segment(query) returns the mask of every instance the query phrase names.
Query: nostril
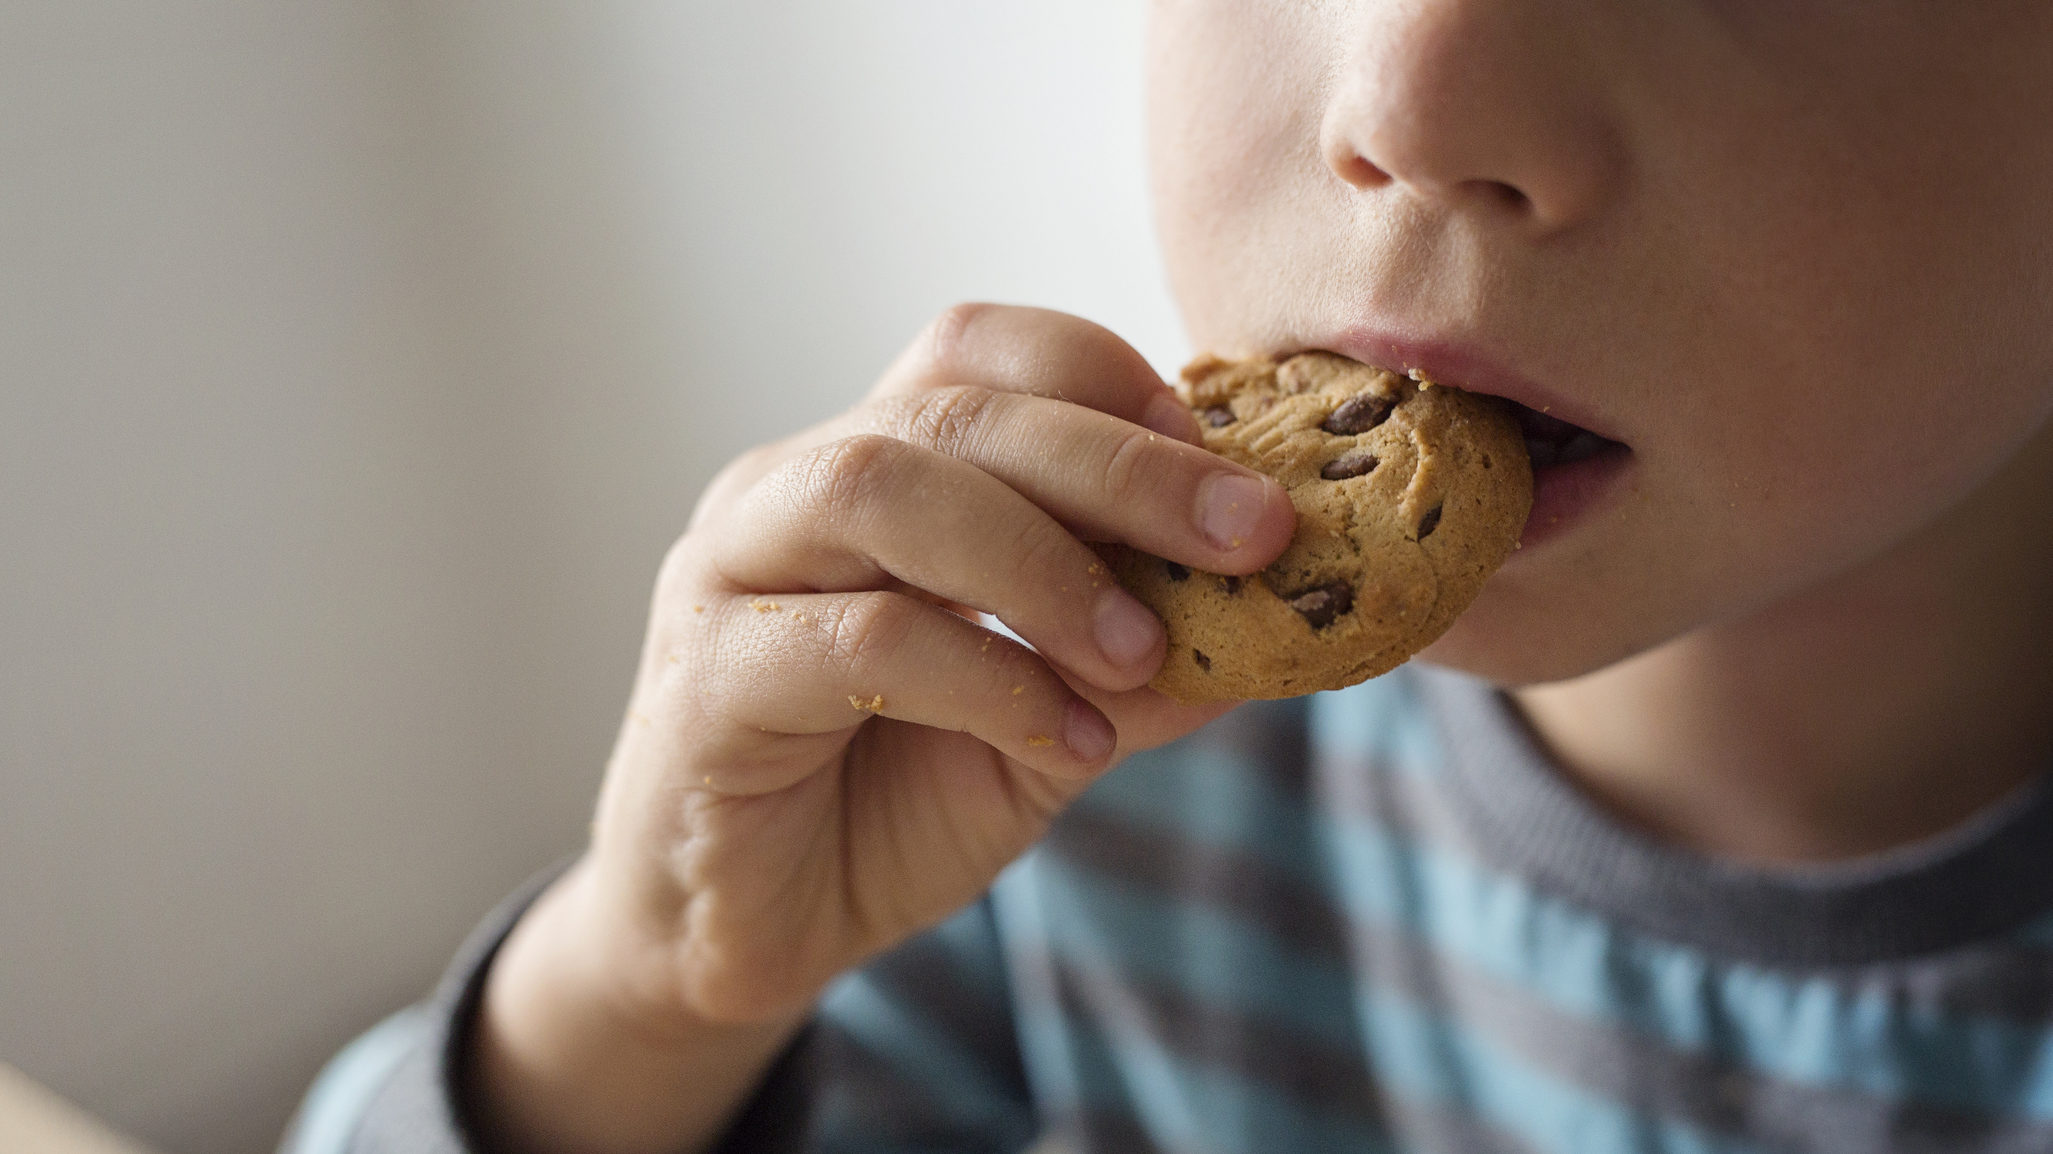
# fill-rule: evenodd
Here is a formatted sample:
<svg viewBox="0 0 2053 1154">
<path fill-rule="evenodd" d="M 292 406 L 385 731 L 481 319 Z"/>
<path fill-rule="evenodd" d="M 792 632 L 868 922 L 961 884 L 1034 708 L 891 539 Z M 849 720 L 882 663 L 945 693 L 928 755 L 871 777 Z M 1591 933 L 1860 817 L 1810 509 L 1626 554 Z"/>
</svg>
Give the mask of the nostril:
<svg viewBox="0 0 2053 1154">
<path fill-rule="evenodd" d="M 1327 167 L 1346 184 L 1361 190 L 1379 188 L 1391 182 L 1390 175 L 1365 157 L 1345 135 L 1328 133 L 1322 143 L 1322 151 Z"/>
<path fill-rule="evenodd" d="M 1531 210 L 1533 206 L 1531 198 L 1519 188 L 1506 182 L 1490 180 L 1476 182 L 1482 195 L 1494 200 L 1513 213 L 1523 214 Z"/>
<path fill-rule="evenodd" d="M 1334 167 L 1337 175 L 1348 184 L 1361 189 L 1379 187 L 1388 182 L 1388 175 L 1366 159 L 1356 155 L 1348 155 L 1338 161 Z"/>
</svg>

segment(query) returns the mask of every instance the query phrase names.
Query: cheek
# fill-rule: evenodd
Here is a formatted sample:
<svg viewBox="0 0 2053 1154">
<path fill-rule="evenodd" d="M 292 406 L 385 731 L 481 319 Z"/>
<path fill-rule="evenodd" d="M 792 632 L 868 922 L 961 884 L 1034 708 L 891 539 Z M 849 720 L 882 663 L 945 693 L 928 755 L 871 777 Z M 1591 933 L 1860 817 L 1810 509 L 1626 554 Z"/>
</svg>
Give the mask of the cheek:
<svg viewBox="0 0 2053 1154">
<path fill-rule="evenodd" d="M 1254 337 L 1243 331 L 1248 317 L 1273 311 L 1262 304 L 1284 290 L 1285 269 L 1263 255 L 1278 250 L 1314 218 L 1302 201 L 1307 181 L 1320 184 L 1316 145 L 1326 58 L 1341 41 L 1338 31 L 1319 26 L 1317 7 L 1266 0 L 1160 0 L 1151 10 L 1148 68 L 1149 155 L 1156 224 L 1171 288 L 1197 347 L 1227 353 Z"/>
<path fill-rule="evenodd" d="M 1674 114 L 1690 150 L 1641 149 L 1643 184 L 1601 278 L 1570 276 L 1570 296 L 1609 311 L 1602 325 L 1578 333 L 1624 403 L 1647 418 L 1634 429 L 1641 473 L 1635 493 L 1573 542 L 1514 562 L 1432 656 L 1509 681 L 1549 680 L 1585 672 L 1707 624 L 1737 618 L 1918 549 L 1918 543 L 1958 531 L 1992 502 L 2019 500 L 2007 483 L 1987 485 L 2043 427 L 2053 406 L 2053 206 L 2053 144 L 2015 110 L 2046 105 L 2053 86 L 2020 68 L 2017 89 L 1999 101 L 2011 120 L 1928 93 L 1844 111 L 1830 124 L 1784 116 L 1687 123 L 1698 109 Z"/>
<path fill-rule="evenodd" d="M 1900 346 L 1905 361 L 1873 374 L 1834 363 L 1833 349 L 1821 347 L 1806 373 L 1766 373 L 1752 357 L 1699 381 L 1674 405 L 1680 414 L 1641 445 L 1631 482 L 1615 502 L 1573 535 L 1546 541 L 1496 574 L 1475 606 L 1426 657 L 1508 683 L 1546 682 L 1581 675 L 1719 621 L 1740 619 L 1916 552 L 1923 534 L 1945 534 L 1985 515 L 1988 500 L 2006 500 L 1990 482 L 2045 425 L 2049 377 L 2035 373 L 1995 374 L 1948 368 L 1937 351 Z"/>
<path fill-rule="evenodd" d="M 1661 258 L 1689 268 L 1690 307 L 1656 308 L 1620 301 L 1609 346 L 1631 345 L 1605 377 L 1631 381 L 1636 475 L 1620 499 L 1573 535 L 1551 540 L 1509 563 L 1429 658 L 1514 684 L 1556 680 L 1591 671 L 1715 622 L 1743 618 L 1908 549 L 1921 535 L 1963 522 L 1972 504 L 1990 499 L 1988 484 L 2045 425 L 2053 398 L 2053 296 L 2033 289 L 2040 278 L 1975 253 L 2014 252 L 2015 235 L 1962 226 L 1930 242 L 1954 253 L 1952 261 L 1930 267 L 1925 240 L 1892 248 L 1872 243 L 1888 214 L 1842 201 L 1840 224 L 1757 213 L 1705 234 L 1700 245 L 1664 246 Z M 1595 285 L 1578 299 L 1603 300 Z M 1594 334 L 1581 348 L 1607 348 Z"/>
<path fill-rule="evenodd" d="M 2053 236 L 2053 215 L 2038 194 L 2053 166 L 1959 113 L 1927 106 L 1923 124 L 1906 111 L 1841 117 L 1831 124 L 1784 121 L 1782 139 L 1762 124 L 1749 146 L 1804 159 L 1770 180 L 1726 185 L 1719 196 L 1676 197 L 1651 211 L 1691 215 L 1697 226 L 1669 252 L 1697 287 L 1692 309 L 1679 311 L 1655 340 L 1665 373 L 1684 385 L 1677 423 L 1660 426 L 1664 485 L 1693 498 L 1709 546 L 1751 560 L 1758 585 L 1787 588 L 1886 550 L 1953 509 L 2005 463 L 2046 419 L 2053 391 L 2053 297 L 2038 288 L 2052 271 L 2038 238 Z M 1746 172 L 1742 150 L 1728 167 Z M 1717 558 L 1696 558 L 1716 572 Z"/>
</svg>

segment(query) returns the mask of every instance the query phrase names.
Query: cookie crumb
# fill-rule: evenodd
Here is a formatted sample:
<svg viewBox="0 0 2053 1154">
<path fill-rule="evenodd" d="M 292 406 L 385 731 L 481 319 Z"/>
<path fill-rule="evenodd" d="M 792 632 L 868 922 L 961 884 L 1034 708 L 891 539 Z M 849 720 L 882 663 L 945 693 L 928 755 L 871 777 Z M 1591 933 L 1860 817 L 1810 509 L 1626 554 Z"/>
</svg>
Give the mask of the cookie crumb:
<svg viewBox="0 0 2053 1154">
<path fill-rule="evenodd" d="M 1017 696 L 1023 693 L 1024 687 L 1023 685 L 1015 685 L 1011 691 L 1012 695 Z"/>
<path fill-rule="evenodd" d="M 695 614 L 702 613 L 705 611 L 705 606 L 699 604 L 695 604 L 690 607 Z"/>
<path fill-rule="evenodd" d="M 767 613 L 776 611 L 781 607 L 774 601 L 758 598 L 750 601 L 750 609 L 760 613 Z"/>
<path fill-rule="evenodd" d="M 858 695 L 851 695 L 848 699 L 849 703 L 856 709 L 873 714 L 881 713 L 885 707 L 885 698 L 881 695 L 877 695 L 866 701 Z"/>
<path fill-rule="evenodd" d="M 1052 746 L 1054 743 L 1052 738 L 1042 735 L 1032 735 L 1026 738 L 1026 745 L 1033 747 L 1041 747 Z"/>
</svg>

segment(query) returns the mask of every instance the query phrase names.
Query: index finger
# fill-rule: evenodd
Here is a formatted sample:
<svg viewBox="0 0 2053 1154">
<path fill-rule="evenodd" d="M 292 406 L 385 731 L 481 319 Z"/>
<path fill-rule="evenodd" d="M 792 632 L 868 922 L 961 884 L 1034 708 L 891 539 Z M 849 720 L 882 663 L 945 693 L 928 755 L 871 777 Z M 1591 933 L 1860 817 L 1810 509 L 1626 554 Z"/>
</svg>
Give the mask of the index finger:
<svg viewBox="0 0 2053 1154">
<path fill-rule="evenodd" d="M 1125 420 L 1186 444 L 1203 444 L 1196 417 L 1140 353 L 1109 329 L 1072 315 L 1046 309 L 966 302 L 952 307 L 936 318 L 885 373 L 871 394 L 873 398 L 951 387 L 970 386 L 1066 401 Z"/>
</svg>

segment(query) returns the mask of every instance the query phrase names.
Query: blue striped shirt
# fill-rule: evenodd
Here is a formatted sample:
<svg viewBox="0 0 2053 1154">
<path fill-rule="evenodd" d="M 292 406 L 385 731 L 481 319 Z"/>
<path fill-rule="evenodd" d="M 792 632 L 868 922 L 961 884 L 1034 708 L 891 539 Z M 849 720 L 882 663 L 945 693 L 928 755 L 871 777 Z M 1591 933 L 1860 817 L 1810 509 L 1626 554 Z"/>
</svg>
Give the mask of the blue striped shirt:
<svg viewBox="0 0 2053 1154">
<path fill-rule="evenodd" d="M 1608 821 L 1553 772 L 1495 693 L 1465 678 L 1412 668 L 1337 694 L 1247 707 L 1193 738 L 1131 760 L 1100 783 L 976 906 L 834 987 L 807 1042 L 778 1072 L 779 1146 L 852 1151 L 1019 1150 L 1043 1133 L 1078 1151 L 1475 1151 L 1511 1154 L 1804 1151 L 2053 1151 L 2053 800 L 2042 785 L 1935 841 L 1863 861 L 1802 870 L 1743 870 L 1646 841 Z"/>
<path fill-rule="evenodd" d="M 1082 1154 L 1362 1151 L 1522 1154 L 2053 1151 L 2053 789 L 2044 780 L 1945 836 L 1861 861 L 1794 870 L 1743 869 L 1652 842 L 1610 822 L 1552 769 L 1501 696 L 1467 677 L 1412 667 L 1337 694 L 1245 707 L 1182 742 L 1132 758 L 1093 787 L 980 902 L 837 983 L 726 1138 L 723 1151 L 1021 1151 L 1039 1142 Z M 370 1034 L 330 1068 L 287 1148 L 297 1154 L 472 1151 L 455 1097 L 464 1033 L 493 950 L 526 899 L 519 896 L 480 930 L 427 1010 Z"/>
</svg>

